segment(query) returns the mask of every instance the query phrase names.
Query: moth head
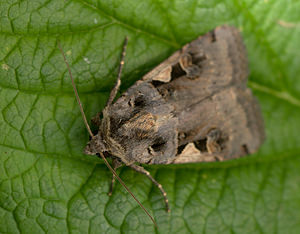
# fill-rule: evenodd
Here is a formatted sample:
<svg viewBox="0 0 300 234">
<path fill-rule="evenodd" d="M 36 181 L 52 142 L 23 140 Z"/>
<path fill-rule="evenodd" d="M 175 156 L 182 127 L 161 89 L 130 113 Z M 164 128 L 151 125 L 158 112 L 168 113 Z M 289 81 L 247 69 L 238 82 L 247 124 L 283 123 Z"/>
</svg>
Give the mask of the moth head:
<svg viewBox="0 0 300 234">
<path fill-rule="evenodd" d="M 90 155 L 95 155 L 100 152 L 104 152 L 106 151 L 105 144 L 104 146 L 103 141 L 101 136 L 99 133 L 93 137 L 87 144 L 84 150 L 84 153 Z"/>
</svg>

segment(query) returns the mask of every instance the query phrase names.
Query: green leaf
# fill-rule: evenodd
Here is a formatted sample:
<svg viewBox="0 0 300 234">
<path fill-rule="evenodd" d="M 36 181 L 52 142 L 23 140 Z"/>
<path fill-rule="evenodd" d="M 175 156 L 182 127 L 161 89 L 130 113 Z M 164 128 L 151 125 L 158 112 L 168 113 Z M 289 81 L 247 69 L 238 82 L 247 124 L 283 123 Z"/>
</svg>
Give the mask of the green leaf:
<svg viewBox="0 0 300 234">
<path fill-rule="evenodd" d="M 245 0 L 210 1 L 150 0 L 115 0 L 111 1 L 93 0 L 52 1 L 40 0 L 33 1 L 1 0 L 0 5 L 0 163 L 0 233 L 132 233 L 233 233 L 300 233 L 300 136 L 300 62 L 299 51 L 300 29 L 300 1 L 268 0 L 261 1 Z M 123 40 L 126 34 L 130 38 L 123 77 L 122 92 L 143 75 L 189 41 L 221 24 L 234 25 L 241 30 L 247 47 L 251 72 L 249 84 L 258 98 L 261 105 L 265 122 L 267 138 L 257 155 L 222 163 L 160 166 L 147 167 L 167 191 L 172 211 L 169 215 L 164 210 L 163 200 L 157 188 L 145 177 L 125 168 L 118 170 L 128 186 L 154 217 L 159 227 L 157 232 L 149 219 L 118 183 L 112 197 L 107 196 L 111 175 L 101 160 L 95 157 L 84 155 L 82 151 L 88 138 L 72 89 L 66 66 L 56 44 L 59 39 L 69 61 L 87 115 L 89 119 L 103 108 L 115 79 Z"/>
</svg>

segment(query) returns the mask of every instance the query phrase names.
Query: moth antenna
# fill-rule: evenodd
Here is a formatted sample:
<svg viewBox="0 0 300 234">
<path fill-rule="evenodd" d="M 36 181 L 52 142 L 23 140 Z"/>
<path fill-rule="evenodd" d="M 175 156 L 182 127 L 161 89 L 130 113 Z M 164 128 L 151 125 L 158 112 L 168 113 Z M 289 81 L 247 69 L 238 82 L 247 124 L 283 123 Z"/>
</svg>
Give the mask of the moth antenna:
<svg viewBox="0 0 300 234">
<path fill-rule="evenodd" d="M 73 78 L 69 64 L 66 58 L 59 41 L 57 41 L 58 46 L 62 54 L 68 70 L 71 81 L 77 102 L 79 106 L 82 117 L 84 121 L 84 123 L 88 131 L 89 135 L 93 138 L 94 136 L 87 121 L 82 105 L 80 100 L 79 95 L 77 91 L 77 89 Z"/>
<path fill-rule="evenodd" d="M 58 46 L 65 62 L 69 73 L 73 89 L 77 101 L 79 105 L 80 111 L 86 127 L 91 138 L 95 137 L 91 130 L 86 118 L 77 90 L 71 71 L 69 64 L 66 58 L 59 41 L 57 41 Z M 104 161 L 106 165 L 112 173 L 117 179 L 120 183 L 127 191 L 133 198 L 144 211 L 152 221 L 156 228 L 158 228 L 158 227 L 154 219 L 146 209 L 134 195 L 122 180 L 117 174 L 116 172 L 110 165 L 101 151 L 99 154 Z M 123 67 L 123 62 L 122 64 L 124 53 L 124 49 L 123 49 L 122 57 L 121 62 L 121 67 Z M 126 48 L 127 42 L 127 36 L 124 43 L 124 47 L 125 49 Z M 118 76 L 118 81 L 120 78 L 118 74 Z M 118 69 L 122 71 L 122 68 Z"/>
</svg>

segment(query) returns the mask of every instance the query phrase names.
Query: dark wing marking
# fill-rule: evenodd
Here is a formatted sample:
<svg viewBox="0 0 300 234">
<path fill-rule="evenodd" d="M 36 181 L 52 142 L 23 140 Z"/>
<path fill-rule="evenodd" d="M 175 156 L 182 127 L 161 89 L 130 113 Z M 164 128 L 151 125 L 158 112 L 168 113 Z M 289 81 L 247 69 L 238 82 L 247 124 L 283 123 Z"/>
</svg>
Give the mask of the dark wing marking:
<svg viewBox="0 0 300 234">
<path fill-rule="evenodd" d="M 264 134 L 262 117 L 256 100 L 253 96 L 250 90 L 246 87 L 248 72 L 248 68 L 246 52 L 241 36 L 237 29 L 227 26 L 221 26 L 185 46 L 179 51 L 175 52 L 172 56 L 154 69 L 145 76 L 143 80 L 153 83 L 157 89 L 167 102 L 174 106 L 174 114 L 178 119 L 179 146 L 178 153 L 179 157 L 184 152 L 187 156 L 177 158 L 174 163 L 223 160 L 239 157 L 256 151 L 264 139 Z M 221 133 L 220 139 L 216 143 L 220 144 L 221 148 L 221 152 L 208 152 L 207 134 L 212 129 L 218 129 Z M 188 154 L 197 155 L 196 150 L 201 151 L 201 157 L 189 157 Z M 187 152 L 186 147 L 193 150 Z M 194 144 L 194 148 L 189 144 L 190 143 Z"/>
</svg>

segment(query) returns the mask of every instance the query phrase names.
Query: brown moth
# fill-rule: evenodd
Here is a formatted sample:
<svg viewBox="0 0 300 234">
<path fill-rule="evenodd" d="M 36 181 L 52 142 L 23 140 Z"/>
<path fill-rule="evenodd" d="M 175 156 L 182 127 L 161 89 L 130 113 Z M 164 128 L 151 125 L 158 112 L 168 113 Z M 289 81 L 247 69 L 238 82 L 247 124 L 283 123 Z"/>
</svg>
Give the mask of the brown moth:
<svg viewBox="0 0 300 234">
<path fill-rule="evenodd" d="M 139 164 L 172 164 L 222 161 L 236 158 L 256 152 L 264 139 L 264 126 L 259 106 L 255 98 L 247 87 L 248 66 L 246 52 L 241 36 L 236 28 L 228 26 L 221 26 L 186 45 L 135 83 L 113 103 L 121 83 L 120 79 L 123 66 L 127 39 L 125 41 L 117 82 L 111 93 L 106 106 L 102 112 L 103 118 L 98 114 L 92 121 L 99 127 L 96 135 L 92 134 L 85 119 L 86 124 L 92 137 L 85 149 L 85 153 L 93 155 L 100 154 L 103 159 L 111 157 L 114 169 L 124 164 L 145 175 L 157 186 L 163 195 L 168 212 L 169 210 L 167 195 L 162 186 Z M 113 171 L 113 178 L 110 190 L 111 195 L 116 175 Z"/>
</svg>

